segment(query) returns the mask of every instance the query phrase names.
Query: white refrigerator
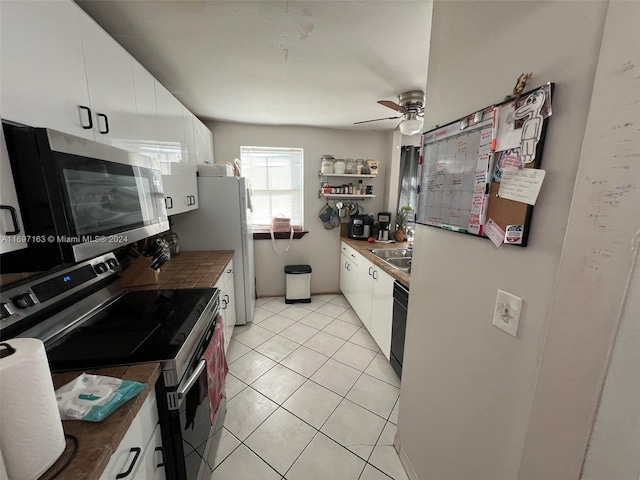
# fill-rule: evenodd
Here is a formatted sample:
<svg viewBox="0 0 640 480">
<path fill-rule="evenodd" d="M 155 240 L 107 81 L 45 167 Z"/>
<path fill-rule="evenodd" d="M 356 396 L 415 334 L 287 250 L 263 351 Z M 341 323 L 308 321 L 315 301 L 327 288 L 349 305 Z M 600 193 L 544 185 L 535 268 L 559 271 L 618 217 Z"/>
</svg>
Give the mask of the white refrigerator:
<svg viewBox="0 0 640 480">
<path fill-rule="evenodd" d="M 251 226 L 251 193 L 248 179 L 244 178 L 213 176 L 199 176 L 197 180 L 199 203 L 198 209 L 171 217 L 173 231 L 179 235 L 181 250 L 188 251 L 221 250 L 234 250 L 234 281 L 236 304 L 236 326 L 252 322 L 255 309 L 255 276 L 253 234 Z"/>
</svg>

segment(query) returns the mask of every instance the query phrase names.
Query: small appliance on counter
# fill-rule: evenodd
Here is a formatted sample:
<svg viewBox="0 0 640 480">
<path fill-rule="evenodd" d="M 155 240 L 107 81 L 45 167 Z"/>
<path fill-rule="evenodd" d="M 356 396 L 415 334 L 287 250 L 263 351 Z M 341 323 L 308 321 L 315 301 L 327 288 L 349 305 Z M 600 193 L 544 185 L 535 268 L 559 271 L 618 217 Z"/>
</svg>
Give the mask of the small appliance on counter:
<svg viewBox="0 0 640 480">
<path fill-rule="evenodd" d="M 371 236 L 373 229 L 374 220 L 373 216 L 365 214 L 358 214 L 351 217 L 349 224 L 349 238 L 357 239 L 366 240 Z"/>
<path fill-rule="evenodd" d="M 378 238 L 379 241 L 389 241 L 389 236 L 391 217 L 391 212 L 379 212 L 377 218 L 379 227 Z"/>
</svg>

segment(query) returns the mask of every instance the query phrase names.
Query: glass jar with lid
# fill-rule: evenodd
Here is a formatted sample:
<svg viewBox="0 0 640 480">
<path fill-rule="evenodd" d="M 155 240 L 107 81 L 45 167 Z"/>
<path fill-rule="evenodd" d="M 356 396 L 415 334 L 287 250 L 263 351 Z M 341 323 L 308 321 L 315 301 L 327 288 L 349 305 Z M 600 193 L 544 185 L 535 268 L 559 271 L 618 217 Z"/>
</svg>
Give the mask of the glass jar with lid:
<svg viewBox="0 0 640 480">
<path fill-rule="evenodd" d="M 322 155 L 321 172 L 323 174 L 330 174 L 334 173 L 334 157 L 331 155 Z"/>
<path fill-rule="evenodd" d="M 334 163 L 334 173 L 337 174 L 345 174 L 346 166 L 345 160 L 343 159 L 336 159 Z"/>
<path fill-rule="evenodd" d="M 362 169 L 364 165 L 364 159 L 357 159 L 356 162 L 355 173 L 359 175 L 362 174 Z"/>
<path fill-rule="evenodd" d="M 345 174 L 350 174 L 348 175 L 354 174 L 356 173 L 355 168 L 355 163 L 353 158 L 347 158 L 345 161 Z"/>
</svg>

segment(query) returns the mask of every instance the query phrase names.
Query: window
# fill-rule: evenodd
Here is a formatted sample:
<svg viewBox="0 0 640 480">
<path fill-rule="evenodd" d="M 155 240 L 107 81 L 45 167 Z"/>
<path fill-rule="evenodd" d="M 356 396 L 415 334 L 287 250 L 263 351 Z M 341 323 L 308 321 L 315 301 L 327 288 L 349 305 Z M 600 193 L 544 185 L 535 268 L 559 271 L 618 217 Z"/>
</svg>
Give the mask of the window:
<svg viewBox="0 0 640 480">
<path fill-rule="evenodd" d="M 243 174 L 250 180 L 253 196 L 253 226 L 268 229 L 272 218 L 280 214 L 291 219 L 292 225 L 298 229 L 303 230 L 303 148 L 282 148 L 241 146 L 241 162 Z"/>
</svg>

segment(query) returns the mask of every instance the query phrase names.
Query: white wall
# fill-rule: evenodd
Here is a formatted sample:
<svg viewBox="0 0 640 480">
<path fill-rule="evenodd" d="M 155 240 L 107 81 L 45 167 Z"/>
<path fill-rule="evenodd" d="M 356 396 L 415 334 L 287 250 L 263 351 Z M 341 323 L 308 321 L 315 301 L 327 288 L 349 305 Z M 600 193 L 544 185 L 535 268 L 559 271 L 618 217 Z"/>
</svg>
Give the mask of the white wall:
<svg viewBox="0 0 640 480">
<path fill-rule="evenodd" d="M 372 184 L 377 198 L 361 201 L 367 213 L 375 214 L 383 209 L 383 193 L 385 174 L 390 162 L 392 132 L 367 132 L 288 126 L 266 126 L 216 122 L 209 122 L 208 127 L 212 130 L 214 138 L 214 154 L 217 161 L 232 161 L 240 156 L 240 146 L 298 147 L 304 149 L 304 226 L 308 233 L 301 239 L 293 241 L 290 251 L 280 257 L 275 253 L 270 241 L 255 241 L 255 262 L 258 296 L 284 295 L 285 289 L 284 264 L 308 264 L 312 266 L 311 293 L 339 292 L 339 228 L 325 230 L 317 214 L 326 201 L 317 197 L 321 182 L 318 176 L 321 154 L 332 154 L 337 158 L 353 158 L 376 159 L 381 162 L 378 179 L 364 179 L 364 184 Z M 288 240 L 277 240 L 278 247 L 281 251 Z"/>
<path fill-rule="evenodd" d="M 419 479 L 486 479 L 494 480 L 519 478 L 550 313 L 584 135 L 607 6 L 601 2 L 458 2 L 436 2 L 434 6 L 425 123 L 427 128 L 446 123 L 498 101 L 511 92 L 519 73 L 532 71 L 531 89 L 549 81 L 557 82 L 542 165 L 548 173 L 535 209 L 528 248 L 494 247 L 490 241 L 423 226 L 417 228 L 414 253 L 398 431 L 401 446 Z M 524 298 L 519 330 L 515 339 L 492 326 L 492 315 L 498 288 Z M 531 476 L 544 480 L 576 478 L 576 476 Z"/>
<path fill-rule="evenodd" d="M 616 333 L 620 327 L 609 378 L 611 382 L 605 391 L 600 418 L 593 440 L 595 449 L 585 472 L 587 478 L 607 480 L 637 479 L 640 474 L 640 395 L 638 326 L 640 301 L 634 267 L 640 232 L 640 78 L 637 69 L 640 64 L 640 2 L 611 1 L 609 7 L 571 210 L 536 388 L 520 469 L 520 479 L 560 478 L 564 479 L 577 478 L 581 469 Z M 605 458 L 607 450 L 602 449 L 603 441 L 615 453 Z"/>
</svg>

